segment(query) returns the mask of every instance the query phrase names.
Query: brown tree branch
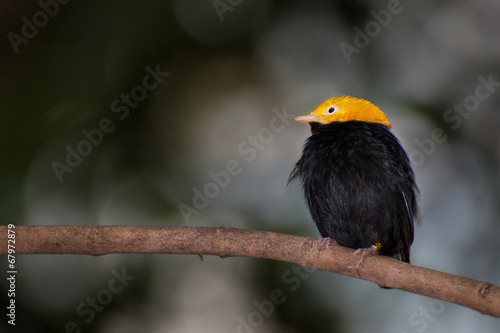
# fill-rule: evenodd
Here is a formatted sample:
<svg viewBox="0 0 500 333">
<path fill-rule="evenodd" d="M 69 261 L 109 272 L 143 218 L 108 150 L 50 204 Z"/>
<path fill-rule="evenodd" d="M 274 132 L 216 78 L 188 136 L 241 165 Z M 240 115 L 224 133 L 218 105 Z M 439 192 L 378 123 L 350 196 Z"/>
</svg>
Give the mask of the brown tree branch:
<svg viewBox="0 0 500 333">
<path fill-rule="evenodd" d="M 256 257 L 296 263 L 306 268 L 330 271 L 370 281 L 385 286 L 435 298 L 465 306 L 491 316 L 500 317 L 500 288 L 491 284 L 404 263 L 386 256 L 374 256 L 366 257 L 358 272 L 356 268 L 358 257 L 352 249 L 336 246 L 320 246 L 317 239 L 269 232 L 220 227 L 216 228 L 190 227 L 127 227 L 105 226 L 16 226 L 15 230 L 15 255 L 24 254 L 82 254 L 95 256 L 114 253 L 196 254 L 201 255 L 214 255 L 222 257 Z M 0 254 L 7 254 L 7 226 L 0 226 Z"/>
</svg>

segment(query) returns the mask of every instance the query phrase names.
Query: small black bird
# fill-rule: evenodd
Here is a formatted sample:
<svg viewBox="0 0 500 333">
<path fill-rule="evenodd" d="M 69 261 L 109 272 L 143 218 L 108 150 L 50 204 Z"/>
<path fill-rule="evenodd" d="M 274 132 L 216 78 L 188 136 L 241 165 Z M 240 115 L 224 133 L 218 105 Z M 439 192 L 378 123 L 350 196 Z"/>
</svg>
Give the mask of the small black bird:
<svg viewBox="0 0 500 333">
<path fill-rule="evenodd" d="M 392 126 L 380 109 L 368 101 L 346 96 L 328 99 L 309 115 L 296 117 L 297 122 L 310 123 L 312 134 L 305 143 L 302 156 L 291 173 L 289 181 L 300 178 L 311 215 L 323 237 L 332 239 L 339 245 L 360 250 L 362 255 L 358 263 L 358 268 L 364 256 L 370 253 L 389 256 L 410 263 L 410 247 L 414 238 L 414 221 L 418 215 L 416 199 L 418 192 L 414 174 L 408 157 L 398 140 L 389 130 Z"/>
</svg>

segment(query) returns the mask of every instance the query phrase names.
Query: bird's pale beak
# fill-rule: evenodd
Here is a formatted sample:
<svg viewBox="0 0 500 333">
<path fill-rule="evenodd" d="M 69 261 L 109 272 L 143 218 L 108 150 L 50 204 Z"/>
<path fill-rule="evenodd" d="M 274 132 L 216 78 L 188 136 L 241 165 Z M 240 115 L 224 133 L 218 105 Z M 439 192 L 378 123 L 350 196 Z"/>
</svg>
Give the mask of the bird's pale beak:
<svg viewBox="0 0 500 333">
<path fill-rule="evenodd" d="M 309 115 L 304 115 L 295 117 L 294 119 L 299 122 L 301 122 L 307 124 L 313 122 L 317 122 L 319 118 L 317 115 L 313 114 L 307 114 Z"/>
</svg>

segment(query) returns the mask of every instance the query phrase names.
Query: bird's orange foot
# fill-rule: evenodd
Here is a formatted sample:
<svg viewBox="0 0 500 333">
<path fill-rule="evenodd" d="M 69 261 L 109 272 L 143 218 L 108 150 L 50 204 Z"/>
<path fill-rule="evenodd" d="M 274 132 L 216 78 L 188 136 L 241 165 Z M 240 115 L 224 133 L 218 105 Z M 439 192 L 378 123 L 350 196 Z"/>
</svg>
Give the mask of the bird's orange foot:
<svg viewBox="0 0 500 333">
<path fill-rule="evenodd" d="M 356 267 L 358 275 L 360 275 L 359 272 L 359 268 L 361 264 L 362 264 L 365 257 L 369 255 L 378 255 L 382 247 L 381 243 L 377 243 L 373 245 L 372 245 L 368 248 L 361 248 L 357 249 L 354 253 L 356 255 L 361 254 Z"/>
</svg>

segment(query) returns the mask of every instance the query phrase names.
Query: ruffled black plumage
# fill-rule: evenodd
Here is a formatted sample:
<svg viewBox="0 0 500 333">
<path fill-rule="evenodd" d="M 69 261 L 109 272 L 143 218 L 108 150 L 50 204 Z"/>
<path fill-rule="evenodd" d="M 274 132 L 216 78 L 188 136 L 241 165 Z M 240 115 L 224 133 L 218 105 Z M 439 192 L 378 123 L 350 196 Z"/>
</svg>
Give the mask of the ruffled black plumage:
<svg viewBox="0 0 500 333">
<path fill-rule="evenodd" d="M 414 238 L 414 221 L 418 214 L 416 199 L 418 190 L 408 157 L 398 140 L 389 130 L 387 126 L 377 123 L 357 121 L 346 121 L 327 124 L 311 123 L 312 134 L 305 144 L 302 156 L 291 173 L 289 181 L 300 178 L 302 182 L 305 197 L 313 219 L 323 237 L 330 237 L 340 245 L 352 248 L 367 248 L 379 242 L 383 244 L 380 253 L 410 263 L 410 247 Z"/>
</svg>

